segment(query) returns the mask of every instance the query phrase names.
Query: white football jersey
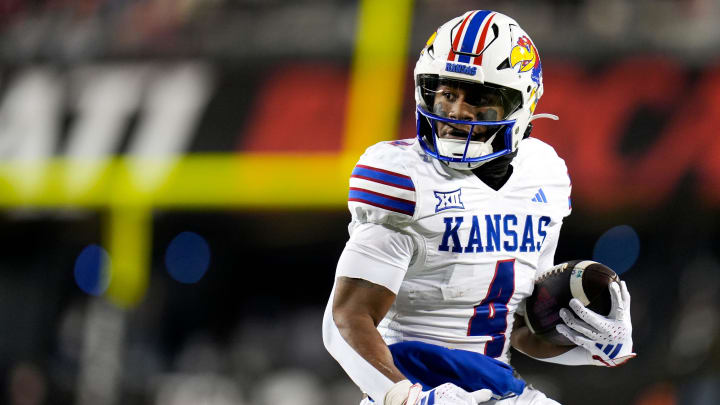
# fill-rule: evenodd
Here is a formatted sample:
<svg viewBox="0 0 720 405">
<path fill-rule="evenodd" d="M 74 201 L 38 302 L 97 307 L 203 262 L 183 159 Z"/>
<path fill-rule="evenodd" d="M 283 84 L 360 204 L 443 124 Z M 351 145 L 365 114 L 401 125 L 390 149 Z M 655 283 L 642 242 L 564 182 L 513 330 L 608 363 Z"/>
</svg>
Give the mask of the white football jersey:
<svg viewBox="0 0 720 405">
<path fill-rule="evenodd" d="M 409 248 L 393 246 L 393 249 L 412 249 L 410 263 L 399 287 L 396 300 L 378 328 L 387 344 L 408 340 L 415 340 L 482 353 L 506 362 L 514 315 L 520 304 L 531 293 L 536 275 L 551 266 L 562 221 L 570 212 L 570 181 L 565 164 L 552 147 L 537 139 L 529 138 L 520 142 L 517 156 L 512 160 L 513 173 L 500 190 L 490 188 L 471 172 L 454 170 L 425 154 L 415 139 L 379 143 L 367 149 L 360 159 L 350 179 L 349 206 L 352 216 L 350 233 L 366 224 L 378 224 L 413 238 Z M 377 249 L 368 249 L 362 254 L 377 255 Z"/>
</svg>

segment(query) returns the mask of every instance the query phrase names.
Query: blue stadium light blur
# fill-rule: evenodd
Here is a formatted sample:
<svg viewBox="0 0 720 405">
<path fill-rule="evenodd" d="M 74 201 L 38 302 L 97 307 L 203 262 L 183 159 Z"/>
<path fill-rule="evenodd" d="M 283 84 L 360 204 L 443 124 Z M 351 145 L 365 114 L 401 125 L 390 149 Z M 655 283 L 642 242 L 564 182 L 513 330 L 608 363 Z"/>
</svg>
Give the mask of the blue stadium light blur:
<svg viewBox="0 0 720 405">
<path fill-rule="evenodd" d="M 201 236 L 192 232 L 186 231 L 177 235 L 170 243 L 166 251 L 165 258 L 165 262 L 168 272 L 172 278 L 181 283 L 190 284 L 198 282 L 205 274 L 208 268 L 210 260 L 210 250 L 207 241 Z"/>
<path fill-rule="evenodd" d="M 110 261 L 108 253 L 100 246 L 93 244 L 84 248 L 78 256 L 75 262 L 74 271 L 75 281 L 79 288 L 88 294 L 95 296 L 99 296 L 103 294 L 109 285 L 111 276 L 109 263 Z"/>
<path fill-rule="evenodd" d="M 593 260 L 597 261 L 606 265 L 613 269 L 617 274 L 621 274 L 630 269 L 634 264 L 638 258 L 640 247 L 640 243 L 639 238 L 636 232 L 631 226 L 625 225 L 620 225 L 610 229 L 603 234 L 596 242 L 593 253 Z"/>
</svg>

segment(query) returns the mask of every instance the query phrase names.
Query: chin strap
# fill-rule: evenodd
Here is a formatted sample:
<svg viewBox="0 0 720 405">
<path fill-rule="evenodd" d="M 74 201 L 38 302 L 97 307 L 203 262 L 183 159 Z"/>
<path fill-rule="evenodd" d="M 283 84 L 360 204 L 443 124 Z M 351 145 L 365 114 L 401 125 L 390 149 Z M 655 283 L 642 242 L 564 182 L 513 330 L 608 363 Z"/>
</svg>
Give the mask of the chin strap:
<svg viewBox="0 0 720 405">
<path fill-rule="evenodd" d="M 482 142 L 482 146 L 481 147 L 484 151 L 480 154 L 482 155 L 489 154 L 493 152 L 492 142 L 493 142 L 497 134 L 497 132 L 494 134 L 488 139 L 484 142 Z"/>
<path fill-rule="evenodd" d="M 483 142 L 477 141 L 470 141 L 468 144 L 467 140 L 461 139 L 437 139 L 436 144 L 439 154 L 446 156 L 459 157 L 463 155 L 467 146 L 467 156 L 483 156 L 493 153 L 492 143 L 498 133 L 494 133 L 490 138 Z M 474 167 L 482 166 L 483 162 L 466 162 L 462 163 L 456 162 L 446 162 L 450 167 L 463 170 L 471 169 Z M 463 168 L 462 165 L 467 165 L 467 168 Z"/>
<path fill-rule="evenodd" d="M 533 121 L 540 118 L 546 118 L 554 120 L 559 120 L 559 117 L 553 114 L 546 113 L 542 113 L 540 114 L 532 115 L 529 120 L 525 132 L 524 131 L 523 139 L 525 139 L 529 137 L 533 127 L 532 122 Z"/>
<path fill-rule="evenodd" d="M 554 120 L 559 120 L 559 117 L 553 114 L 546 113 L 542 113 L 540 114 L 532 115 L 529 120 L 528 122 L 531 122 L 535 120 L 536 119 L 542 118 L 546 118 Z"/>
</svg>

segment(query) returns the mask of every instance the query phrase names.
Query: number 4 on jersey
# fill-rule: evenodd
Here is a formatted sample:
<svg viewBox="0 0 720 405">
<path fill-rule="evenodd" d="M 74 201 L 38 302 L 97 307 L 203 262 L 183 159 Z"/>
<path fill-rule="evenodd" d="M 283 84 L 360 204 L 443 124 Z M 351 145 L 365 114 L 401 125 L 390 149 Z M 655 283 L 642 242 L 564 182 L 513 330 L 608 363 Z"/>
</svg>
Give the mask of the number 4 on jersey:
<svg viewBox="0 0 720 405">
<path fill-rule="evenodd" d="M 486 344 L 485 351 L 486 356 L 495 358 L 501 355 L 506 339 L 508 303 L 514 292 L 515 284 L 514 259 L 497 261 L 495 272 L 486 296 L 481 303 L 474 308 L 474 314 L 470 319 L 468 327 L 468 336 L 489 336 L 493 339 Z"/>
</svg>

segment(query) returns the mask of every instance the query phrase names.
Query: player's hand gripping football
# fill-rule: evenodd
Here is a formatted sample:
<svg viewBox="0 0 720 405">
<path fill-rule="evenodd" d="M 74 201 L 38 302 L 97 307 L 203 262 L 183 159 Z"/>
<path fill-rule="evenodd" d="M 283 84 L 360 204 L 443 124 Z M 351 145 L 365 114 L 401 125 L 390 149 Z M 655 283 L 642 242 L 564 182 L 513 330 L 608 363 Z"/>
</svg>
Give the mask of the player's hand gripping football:
<svg viewBox="0 0 720 405">
<path fill-rule="evenodd" d="M 637 355 L 633 353 L 632 328 L 630 310 L 630 295 L 624 281 L 610 283 L 609 288 L 612 302 L 610 314 L 606 317 L 585 308 L 577 298 L 570 301 L 570 306 L 580 319 L 567 309 L 560 309 L 560 316 L 566 325 L 561 324 L 556 326 L 557 331 L 566 337 L 573 343 L 586 349 L 593 360 L 592 364 L 609 367 L 620 366 Z"/>
<path fill-rule="evenodd" d="M 492 391 L 485 389 L 480 390 L 470 393 L 451 383 L 446 383 L 427 391 L 422 391 L 422 386 L 419 384 L 411 384 L 407 379 L 396 384 L 388 392 L 384 400 L 385 405 L 477 405 L 492 399 Z"/>
</svg>

